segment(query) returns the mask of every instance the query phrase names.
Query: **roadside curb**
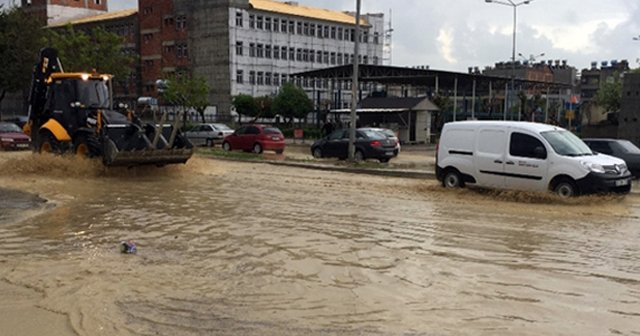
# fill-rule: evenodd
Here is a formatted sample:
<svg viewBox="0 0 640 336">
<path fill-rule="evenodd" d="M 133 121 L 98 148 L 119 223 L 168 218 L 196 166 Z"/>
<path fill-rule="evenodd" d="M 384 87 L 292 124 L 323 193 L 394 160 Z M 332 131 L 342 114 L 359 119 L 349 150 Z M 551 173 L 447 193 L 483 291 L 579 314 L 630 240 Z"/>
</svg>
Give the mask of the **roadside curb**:
<svg viewBox="0 0 640 336">
<path fill-rule="evenodd" d="M 256 163 L 268 164 L 278 166 L 283 166 L 307 169 L 341 172 L 359 174 L 366 174 L 370 175 L 402 178 L 425 179 L 435 179 L 435 173 L 431 172 L 416 170 L 384 169 L 373 169 L 361 168 L 343 167 L 318 164 L 311 164 L 295 162 L 268 160 L 251 160 L 215 157 L 208 156 L 208 158 L 215 160 L 239 162 Z"/>
</svg>

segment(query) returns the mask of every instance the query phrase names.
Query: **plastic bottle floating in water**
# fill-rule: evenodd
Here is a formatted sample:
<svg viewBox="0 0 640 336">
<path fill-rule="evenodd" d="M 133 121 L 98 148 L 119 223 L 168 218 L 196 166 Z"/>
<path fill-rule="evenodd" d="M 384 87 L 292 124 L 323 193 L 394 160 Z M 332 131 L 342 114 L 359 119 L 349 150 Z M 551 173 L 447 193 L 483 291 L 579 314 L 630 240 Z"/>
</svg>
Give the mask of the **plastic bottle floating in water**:
<svg viewBox="0 0 640 336">
<path fill-rule="evenodd" d="M 122 253 L 126 253 L 130 254 L 135 253 L 137 252 L 137 248 L 135 244 L 132 240 L 127 240 L 129 241 L 122 241 L 120 245 L 120 249 Z"/>
</svg>

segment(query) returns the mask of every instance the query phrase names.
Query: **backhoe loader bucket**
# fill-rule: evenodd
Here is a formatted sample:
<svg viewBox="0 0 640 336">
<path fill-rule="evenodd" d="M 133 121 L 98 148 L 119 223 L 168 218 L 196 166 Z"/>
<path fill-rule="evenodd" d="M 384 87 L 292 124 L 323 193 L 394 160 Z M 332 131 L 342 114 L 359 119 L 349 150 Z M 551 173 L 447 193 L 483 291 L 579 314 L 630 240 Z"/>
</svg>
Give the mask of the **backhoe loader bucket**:
<svg viewBox="0 0 640 336">
<path fill-rule="evenodd" d="M 161 134 L 158 137 L 159 141 L 154 145 L 153 140 L 155 138 L 155 127 L 148 125 L 143 129 L 134 124 L 128 125 L 109 125 L 105 128 L 105 132 L 103 148 L 103 163 L 107 166 L 124 166 L 153 165 L 162 166 L 168 164 L 186 163 L 193 154 L 194 150 L 193 146 L 188 139 L 178 133 L 173 143 L 169 143 L 170 136 L 172 131 L 172 126 L 168 125 L 156 128 L 161 130 Z"/>
</svg>

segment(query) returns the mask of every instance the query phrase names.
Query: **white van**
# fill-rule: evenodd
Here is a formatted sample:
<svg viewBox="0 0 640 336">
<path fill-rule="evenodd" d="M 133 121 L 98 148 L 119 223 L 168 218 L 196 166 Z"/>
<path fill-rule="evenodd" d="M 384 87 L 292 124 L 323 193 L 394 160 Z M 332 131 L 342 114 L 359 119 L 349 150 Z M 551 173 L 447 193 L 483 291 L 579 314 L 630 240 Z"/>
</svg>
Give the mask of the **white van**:
<svg viewBox="0 0 640 336">
<path fill-rule="evenodd" d="M 436 177 L 448 188 L 464 187 L 466 183 L 485 187 L 534 191 L 552 191 L 563 197 L 602 192 L 628 193 L 631 188 L 631 175 L 624 161 L 607 155 L 592 152 L 586 144 L 572 133 L 562 128 L 539 123 L 498 121 L 464 121 L 444 124 L 436 155 Z"/>
</svg>

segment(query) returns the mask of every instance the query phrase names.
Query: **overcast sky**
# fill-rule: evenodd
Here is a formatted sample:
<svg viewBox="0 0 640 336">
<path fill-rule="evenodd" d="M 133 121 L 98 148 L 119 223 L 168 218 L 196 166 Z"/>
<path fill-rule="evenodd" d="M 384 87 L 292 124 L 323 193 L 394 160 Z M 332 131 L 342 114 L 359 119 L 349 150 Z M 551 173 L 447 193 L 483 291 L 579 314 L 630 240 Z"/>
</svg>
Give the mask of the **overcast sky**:
<svg viewBox="0 0 640 336">
<path fill-rule="evenodd" d="M 469 66 L 485 67 L 499 61 L 508 61 L 512 56 L 513 7 L 478 0 L 362 0 L 363 12 L 383 12 L 387 20 L 391 9 L 393 29 L 393 65 L 429 65 L 432 69 L 458 71 L 466 71 Z M 640 66 L 636 61 L 640 56 L 640 42 L 632 39 L 640 34 L 640 0 L 534 0 L 530 4 L 517 7 L 517 43 L 516 56 L 519 52 L 527 58 L 545 53 L 545 57 L 535 57 L 539 60 L 568 60 L 569 64 L 581 69 L 589 66 L 592 61 L 617 60 L 627 59 L 634 68 Z M 355 10 L 355 0 L 297 0 L 301 4 L 338 10 Z M 109 0 L 110 11 L 137 7 L 137 0 Z"/>
</svg>

